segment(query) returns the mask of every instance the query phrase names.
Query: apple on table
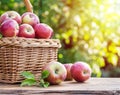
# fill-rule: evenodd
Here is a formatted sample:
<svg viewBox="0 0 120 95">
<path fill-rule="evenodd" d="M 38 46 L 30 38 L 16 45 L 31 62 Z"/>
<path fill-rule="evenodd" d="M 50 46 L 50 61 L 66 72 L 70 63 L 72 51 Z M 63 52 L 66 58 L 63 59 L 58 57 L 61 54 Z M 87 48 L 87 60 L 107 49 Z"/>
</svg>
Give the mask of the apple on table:
<svg viewBox="0 0 120 95">
<path fill-rule="evenodd" d="M 74 80 L 73 79 L 73 78 L 71 74 L 71 68 L 73 64 L 71 63 L 68 63 L 64 64 L 64 65 L 67 71 L 67 75 L 65 80 L 68 81 Z"/>
<path fill-rule="evenodd" d="M 65 80 L 67 73 L 66 69 L 62 63 L 54 61 L 51 62 L 47 64 L 43 67 L 43 70 L 47 70 L 49 72 L 49 76 L 46 78 L 46 82 L 47 81 L 51 84 L 55 84 L 53 85 L 58 84 L 59 84 L 63 81 Z"/>
<path fill-rule="evenodd" d="M 87 63 L 78 61 L 79 62 L 76 62 L 72 65 L 71 70 L 71 74 L 74 79 L 78 82 L 83 82 L 89 79 L 91 76 L 92 71 L 90 67 Z"/>
</svg>

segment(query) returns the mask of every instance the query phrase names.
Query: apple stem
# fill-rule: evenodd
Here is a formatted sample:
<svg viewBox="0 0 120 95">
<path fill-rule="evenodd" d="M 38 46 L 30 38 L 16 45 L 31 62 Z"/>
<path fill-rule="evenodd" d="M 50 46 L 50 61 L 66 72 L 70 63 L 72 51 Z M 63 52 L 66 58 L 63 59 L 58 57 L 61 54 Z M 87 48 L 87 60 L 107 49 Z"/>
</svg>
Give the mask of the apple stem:
<svg viewBox="0 0 120 95">
<path fill-rule="evenodd" d="M 84 73 L 82 74 L 87 74 L 89 72 L 86 70 L 82 72 Z"/>
<path fill-rule="evenodd" d="M 58 74 L 58 69 L 56 69 L 55 72 L 55 74 Z"/>
<path fill-rule="evenodd" d="M 33 12 L 33 7 L 30 1 L 31 0 L 23 0 L 28 12 Z"/>
</svg>

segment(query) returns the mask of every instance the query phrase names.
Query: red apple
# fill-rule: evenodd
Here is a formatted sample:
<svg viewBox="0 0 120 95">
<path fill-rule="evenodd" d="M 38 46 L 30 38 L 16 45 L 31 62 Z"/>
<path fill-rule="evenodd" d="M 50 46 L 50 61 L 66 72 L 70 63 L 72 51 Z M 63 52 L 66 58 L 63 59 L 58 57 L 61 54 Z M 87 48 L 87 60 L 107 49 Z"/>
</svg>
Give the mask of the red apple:
<svg viewBox="0 0 120 95">
<path fill-rule="evenodd" d="M 36 33 L 36 37 L 39 38 L 47 39 L 51 38 L 51 37 L 53 33 L 53 29 L 49 26 L 48 25 L 43 23 L 38 23 L 40 24 L 36 24 L 34 27 L 35 33 Z"/>
<path fill-rule="evenodd" d="M 36 14 L 29 12 L 25 12 L 22 16 L 22 23 L 27 24 L 29 24 L 33 26 L 38 23 L 40 22 L 38 16 Z"/>
<path fill-rule="evenodd" d="M 64 64 L 65 67 L 67 71 L 67 75 L 65 80 L 68 81 L 72 80 L 73 79 L 71 75 L 71 72 L 70 71 L 73 64 L 72 63 L 71 63 Z"/>
<path fill-rule="evenodd" d="M 18 24 L 15 20 L 9 19 L 5 20 L 1 25 L 0 29 L 0 33 L 5 37 L 13 37 L 18 35 L 19 31 L 19 25 Z"/>
<path fill-rule="evenodd" d="M 35 38 L 35 32 L 32 26 L 28 24 L 21 24 L 19 28 L 19 32 L 18 36 L 20 37 L 31 38 Z"/>
<path fill-rule="evenodd" d="M 65 80 L 67 73 L 66 69 L 65 69 L 64 65 L 59 62 L 52 61 L 54 62 L 51 62 L 46 65 L 44 65 L 46 66 L 42 69 L 45 70 L 49 71 L 49 75 L 47 79 L 46 80 L 51 84 L 59 84 L 63 81 Z"/>
<path fill-rule="evenodd" d="M 7 19 L 9 18 L 14 20 L 17 21 L 18 24 L 22 23 L 21 22 L 21 18 L 20 14 L 15 11 L 8 11 L 4 13 L 3 13 L 0 18 L 0 24 L 2 24 L 2 22 L 3 22 Z"/>
<path fill-rule="evenodd" d="M 89 65 L 87 63 L 83 62 L 76 62 L 72 65 L 71 70 L 71 74 L 74 79 L 78 82 L 83 82 L 87 80 L 91 77 L 91 69 Z"/>
</svg>

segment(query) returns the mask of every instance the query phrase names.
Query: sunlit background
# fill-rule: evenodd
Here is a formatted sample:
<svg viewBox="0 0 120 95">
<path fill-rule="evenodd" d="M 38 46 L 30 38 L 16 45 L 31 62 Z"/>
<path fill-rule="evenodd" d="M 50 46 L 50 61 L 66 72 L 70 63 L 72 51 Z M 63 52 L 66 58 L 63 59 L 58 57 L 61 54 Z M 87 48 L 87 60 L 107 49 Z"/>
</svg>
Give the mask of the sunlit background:
<svg viewBox="0 0 120 95">
<path fill-rule="evenodd" d="M 51 26 L 54 30 L 54 38 L 60 39 L 62 46 L 61 50 L 60 48 L 59 50 L 58 57 L 58 61 L 59 61 L 64 64 L 65 63 L 73 63 L 77 61 L 84 61 L 88 63 L 92 68 L 93 72 L 92 76 L 101 77 L 119 77 L 120 75 L 120 0 L 30 0 L 32 4 L 34 9 L 34 13 L 36 13 L 39 17 L 41 21 Z M 22 0 L 0 0 L 0 15 L 6 11 L 13 10 L 17 11 L 21 14 L 27 11 Z"/>
</svg>

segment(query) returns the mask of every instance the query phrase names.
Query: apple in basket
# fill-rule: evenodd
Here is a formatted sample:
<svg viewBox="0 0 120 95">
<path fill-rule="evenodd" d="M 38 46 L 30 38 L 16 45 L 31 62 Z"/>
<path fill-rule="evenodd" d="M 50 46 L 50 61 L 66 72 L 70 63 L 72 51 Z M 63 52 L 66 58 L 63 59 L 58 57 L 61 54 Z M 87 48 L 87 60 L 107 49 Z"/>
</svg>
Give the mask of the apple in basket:
<svg viewBox="0 0 120 95">
<path fill-rule="evenodd" d="M 0 33 L 5 37 L 13 37 L 18 35 L 19 31 L 19 26 L 17 22 L 15 20 L 11 19 L 8 19 L 4 21 L 1 25 L 0 29 Z"/>
<path fill-rule="evenodd" d="M 19 27 L 19 32 L 18 36 L 20 37 L 31 38 L 35 38 L 35 32 L 32 26 L 28 24 L 21 24 Z"/>
<path fill-rule="evenodd" d="M 76 62 L 72 65 L 71 70 L 71 74 L 74 79 L 78 82 L 83 82 L 87 80 L 91 77 L 91 69 L 89 65 L 87 63 L 83 62 Z"/>
<path fill-rule="evenodd" d="M 48 64 L 43 67 L 43 70 L 45 70 L 49 71 L 49 75 L 46 79 L 46 81 L 47 81 L 51 84 L 59 84 L 63 81 L 65 80 L 67 73 L 67 72 L 63 64 L 62 63 L 53 61 L 53 62 L 48 63 Z"/>
<path fill-rule="evenodd" d="M 15 11 L 8 11 L 4 13 L 3 13 L 0 18 L 0 24 L 5 21 L 5 20 L 9 18 L 14 20 L 17 21 L 18 24 L 22 23 L 21 22 L 21 18 L 20 14 Z"/>
<path fill-rule="evenodd" d="M 44 23 L 39 23 L 35 25 L 34 28 L 36 34 L 36 38 L 40 38 L 47 39 L 51 38 L 53 34 L 53 29 L 48 25 Z"/>
<path fill-rule="evenodd" d="M 23 13 L 21 17 L 22 17 L 22 23 L 29 24 L 32 26 L 33 26 L 38 23 L 40 22 L 38 16 L 35 14 L 30 12 L 26 12 L 24 13 Z"/>
<path fill-rule="evenodd" d="M 64 65 L 67 71 L 67 75 L 65 80 L 68 81 L 73 80 L 72 75 L 71 77 L 71 72 L 70 71 L 73 64 L 71 63 L 68 63 L 64 64 Z"/>
</svg>

